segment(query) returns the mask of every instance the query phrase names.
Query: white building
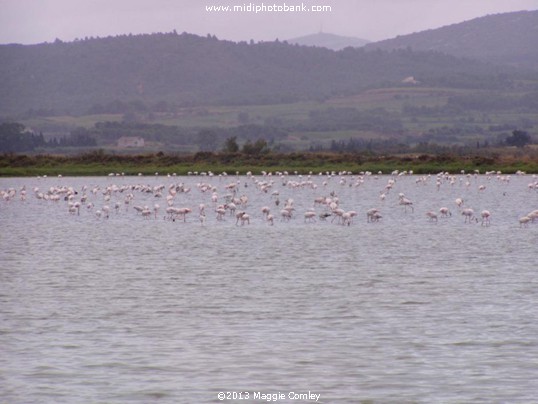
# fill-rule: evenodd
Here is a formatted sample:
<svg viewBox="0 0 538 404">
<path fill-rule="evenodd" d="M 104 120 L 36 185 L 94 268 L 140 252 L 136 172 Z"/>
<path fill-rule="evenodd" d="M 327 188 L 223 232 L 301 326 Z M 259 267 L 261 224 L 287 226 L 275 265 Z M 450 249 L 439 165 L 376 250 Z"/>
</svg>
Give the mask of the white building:
<svg viewBox="0 0 538 404">
<path fill-rule="evenodd" d="M 118 139 L 117 144 L 118 148 L 131 148 L 144 147 L 145 143 L 144 138 L 140 137 L 133 137 L 123 136 Z"/>
</svg>

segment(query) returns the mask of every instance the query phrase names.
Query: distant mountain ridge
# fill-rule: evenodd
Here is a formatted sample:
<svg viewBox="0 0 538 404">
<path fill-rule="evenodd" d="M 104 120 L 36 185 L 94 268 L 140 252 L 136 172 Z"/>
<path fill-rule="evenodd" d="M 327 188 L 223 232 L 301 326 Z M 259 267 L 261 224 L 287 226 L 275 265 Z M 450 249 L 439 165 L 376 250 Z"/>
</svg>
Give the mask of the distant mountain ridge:
<svg viewBox="0 0 538 404">
<path fill-rule="evenodd" d="M 334 50 L 340 50 L 349 47 L 361 47 L 371 42 L 361 38 L 342 36 L 334 34 L 319 32 L 319 33 L 307 35 L 286 40 L 289 44 L 296 44 L 304 46 L 310 46 L 325 47 Z"/>
<path fill-rule="evenodd" d="M 51 44 L 25 45 L 0 45 L 0 117 L 29 112 L 33 114 L 73 114 L 114 112 L 121 109 L 117 102 L 126 103 L 137 110 L 167 111 L 179 106 L 212 105 L 276 104 L 307 100 L 322 100 L 339 95 L 355 94 L 368 88 L 400 84 L 405 77 L 412 76 L 425 85 L 438 85 L 471 88 L 489 88 L 505 84 L 497 79 L 499 70 L 478 62 L 464 60 L 432 52 L 411 52 L 407 50 L 392 52 L 375 51 L 369 52 L 361 48 L 348 48 L 336 52 L 324 48 L 297 46 L 278 41 L 257 43 L 223 41 L 211 36 L 203 37 L 186 33 L 170 33 L 94 38 L 65 43 L 58 40 Z"/>
<path fill-rule="evenodd" d="M 538 69 L 538 10 L 514 12 L 490 15 L 455 24 L 376 42 L 365 45 L 365 49 L 371 50 L 378 49 L 389 51 L 395 49 L 410 48 L 417 51 L 436 51 L 460 57 L 473 58 L 484 61 L 499 64 Z"/>
</svg>

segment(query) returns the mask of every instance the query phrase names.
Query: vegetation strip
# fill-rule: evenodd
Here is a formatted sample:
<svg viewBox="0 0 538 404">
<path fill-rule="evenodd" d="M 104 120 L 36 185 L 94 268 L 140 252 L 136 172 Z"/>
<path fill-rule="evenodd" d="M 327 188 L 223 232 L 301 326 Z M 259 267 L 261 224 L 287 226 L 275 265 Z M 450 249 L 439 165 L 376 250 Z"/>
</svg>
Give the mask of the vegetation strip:
<svg viewBox="0 0 538 404">
<path fill-rule="evenodd" d="M 412 171 L 417 174 L 432 174 L 440 172 L 458 173 L 462 171 L 473 172 L 499 171 L 507 174 L 522 171 L 528 173 L 538 173 L 538 159 L 534 158 L 517 159 L 511 156 L 486 157 L 477 155 L 473 156 L 435 155 L 377 156 L 349 153 L 268 153 L 261 155 L 251 155 L 244 153 L 223 153 L 203 152 L 187 155 L 166 154 L 161 152 L 152 154 L 124 155 L 109 154 L 99 150 L 74 156 L 7 154 L 0 155 L 0 176 L 68 175 L 73 176 L 85 176 L 117 174 L 132 175 L 176 174 L 185 175 L 192 173 L 253 173 L 284 171 L 302 174 L 350 171 L 356 173 L 369 171 L 375 173 L 381 172 L 386 174 L 395 170 L 404 171 Z"/>
</svg>

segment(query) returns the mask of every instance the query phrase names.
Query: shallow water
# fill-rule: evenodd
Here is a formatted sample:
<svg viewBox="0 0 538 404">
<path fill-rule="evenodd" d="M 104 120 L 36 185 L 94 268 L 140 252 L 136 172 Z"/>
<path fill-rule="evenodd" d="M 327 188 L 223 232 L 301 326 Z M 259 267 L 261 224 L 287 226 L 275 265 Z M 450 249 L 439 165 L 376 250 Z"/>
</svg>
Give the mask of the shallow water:
<svg viewBox="0 0 538 404">
<path fill-rule="evenodd" d="M 319 403 L 375 402 L 533 402 L 538 395 L 538 289 L 536 251 L 538 243 L 538 222 L 522 228 L 517 219 L 538 207 L 538 192 L 527 187 L 536 177 L 512 176 L 508 182 L 496 176 L 458 176 L 453 186 L 445 178 L 437 190 L 435 175 L 423 182 L 416 176 L 399 176 L 383 202 L 378 198 L 391 176 L 369 176 L 346 176 L 342 185 L 340 176 L 276 177 L 137 177 L 0 179 L 0 190 L 17 189 L 17 196 L 0 202 L 0 263 L 0 401 L 8 403 L 169 403 L 218 403 L 218 392 L 243 392 L 244 399 L 223 402 L 268 402 L 254 393 L 282 393 L 286 397 L 278 402 L 305 402 L 291 399 L 290 392 L 320 394 Z M 200 192 L 199 183 L 215 186 L 221 204 L 231 182 L 237 182 L 237 196 L 247 195 L 250 224 L 237 225 L 233 216 L 217 222 L 210 191 Z M 315 197 L 337 195 L 341 208 L 359 212 L 350 226 L 343 226 L 331 217 L 306 224 L 302 214 L 313 206 Z M 36 199 L 33 188 L 45 193 L 52 187 L 74 187 L 80 200 L 84 184 L 93 209 L 81 206 L 80 215 L 68 213 L 67 202 Z M 191 191 L 177 193 L 173 205 L 193 208 L 186 220 L 163 220 L 168 187 L 181 183 Z M 492 211 L 490 226 L 465 222 L 453 200 L 460 196 L 478 215 L 483 208 Z M 136 189 L 112 192 L 110 201 L 103 201 L 106 186 L 138 186 L 166 185 L 162 197 Z M 144 219 L 132 206 L 157 204 L 161 206 L 156 218 Z M 430 222 L 424 212 L 448 206 L 453 216 Z M 294 200 L 294 216 L 288 223 L 280 219 L 279 211 L 289 197 Z M 97 218 L 94 212 L 105 204 L 113 207 L 116 200 L 122 202 L 118 213 L 112 207 L 109 219 Z M 367 223 L 365 211 L 373 207 L 378 207 L 384 217 L 377 223 Z M 414 212 L 397 204 L 399 192 L 413 201 Z M 260 207 L 269 206 L 275 218 L 273 227 L 264 220 Z M 268 192 L 261 191 L 254 181 L 274 182 Z M 206 205 L 206 221 L 198 221 L 198 204 Z M 21 202 L 18 191 L 25 185 L 28 198 Z M 123 202 L 128 191 L 135 197 L 127 207 Z M 301 187 L 291 187 L 292 182 L 312 181 Z M 326 206 L 316 205 L 317 213 L 328 211 Z"/>
</svg>

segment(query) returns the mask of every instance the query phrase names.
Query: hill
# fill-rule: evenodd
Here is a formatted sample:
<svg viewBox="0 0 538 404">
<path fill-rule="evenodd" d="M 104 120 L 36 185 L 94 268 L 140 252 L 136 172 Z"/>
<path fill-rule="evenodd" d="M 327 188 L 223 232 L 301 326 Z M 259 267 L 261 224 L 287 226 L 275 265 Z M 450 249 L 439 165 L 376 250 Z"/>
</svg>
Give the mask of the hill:
<svg viewBox="0 0 538 404">
<path fill-rule="evenodd" d="M 412 76 L 425 85 L 470 88 L 496 88 L 509 84 L 506 74 L 499 80 L 500 69 L 478 62 L 464 60 L 434 52 L 414 52 L 407 50 L 387 51 L 347 48 L 338 52 L 323 48 L 298 46 L 277 41 L 261 43 L 234 42 L 173 32 L 147 35 L 127 35 L 103 38 L 90 38 L 66 43 L 59 41 L 34 45 L 0 45 L 0 116 L 77 114 L 94 113 L 122 113 L 130 110 L 164 112 L 187 106 L 204 105 L 237 105 L 281 103 L 310 100 L 320 101 L 335 96 L 356 94 L 368 88 L 389 86 L 402 81 L 405 77 Z"/>
<path fill-rule="evenodd" d="M 483 61 L 514 66 L 538 69 L 538 10 L 490 15 L 443 27 L 402 36 L 365 45 L 368 50 L 379 49 L 387 51 L 396 49 L 409 48 L 418 51 L 436 51 L 460 57 L 476 58 Z"/>
<path fill-rule="evenodd" d="M 288 39 L 287 42 L 291 44 L 296 44 L 306 46 L 310 46 L 323 47 L 334 50 L 340 50 L 349 47 L 361 47 L 370 42 L 369 40 L 353 37 L 340 36 L 334 34 L 319 32 L 319 33 Z"/>
</svg>

